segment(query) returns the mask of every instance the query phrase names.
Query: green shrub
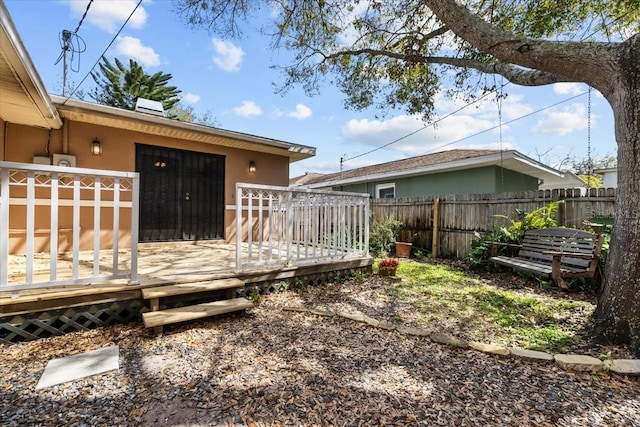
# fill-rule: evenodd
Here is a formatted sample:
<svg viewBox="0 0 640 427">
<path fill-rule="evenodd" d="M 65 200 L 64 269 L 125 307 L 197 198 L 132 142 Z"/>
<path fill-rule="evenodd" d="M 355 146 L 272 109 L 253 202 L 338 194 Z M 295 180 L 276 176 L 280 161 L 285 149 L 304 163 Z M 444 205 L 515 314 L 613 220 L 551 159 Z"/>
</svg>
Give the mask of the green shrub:
<svg viewBox="0 0 640 427">
<path fill-rule="evenodd" d="M 370 253 L 375 257 L 386 257 L 391 251 L 396 240 L 397 233 L 403 224 L 391 215 L 384 217 L 376 218 L 372 215 L 371 216 L 369 235 L 369 245 Z"/>
</svg>

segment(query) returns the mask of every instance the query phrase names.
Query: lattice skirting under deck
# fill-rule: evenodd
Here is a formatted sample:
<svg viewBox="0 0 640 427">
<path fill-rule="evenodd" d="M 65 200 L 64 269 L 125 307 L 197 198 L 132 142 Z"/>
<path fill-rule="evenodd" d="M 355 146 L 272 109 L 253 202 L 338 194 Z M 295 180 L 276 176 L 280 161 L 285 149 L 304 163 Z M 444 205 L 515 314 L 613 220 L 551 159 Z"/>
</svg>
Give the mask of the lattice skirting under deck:
<svg viewBox="0 0 640 427">
<path fill-rule="evenodd" d="M 250 297 L 256 288 L 263 295 L 275 292 L 283 291 L 291 287 L 310 286 L 321 286 L 328 283 L 344 281 L 359 275 L 366 274 L 370 274 L 372 270 L 372 266 L 365 266 L 333 271 L 304 275 L 283 279 L 279 279 L 257 282 L 250 282 L 246 283 L 245 288 L 241 289 L 236 292 L 236 297 Z"/>
<path fill-rule="evenodd" d="M 104 304 L 98 304 L 20 315 L 5 319 L 0 319 L 0 343 L 8 344 L 59 335 L 79 330 L 85 330 L 97 327 L 141 320 L 142 300 L 128 300 Z"/>
</svg>

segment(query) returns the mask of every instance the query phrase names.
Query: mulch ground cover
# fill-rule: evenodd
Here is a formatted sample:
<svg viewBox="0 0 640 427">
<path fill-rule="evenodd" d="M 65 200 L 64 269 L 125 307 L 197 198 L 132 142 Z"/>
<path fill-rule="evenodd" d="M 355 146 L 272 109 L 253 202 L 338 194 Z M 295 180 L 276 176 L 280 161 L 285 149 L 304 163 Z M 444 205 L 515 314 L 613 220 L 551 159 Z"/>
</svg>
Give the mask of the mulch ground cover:
<svg viewBox="0 0 640 427">
<path fill-rule="evenodd" d="M 288 307 L 326 308 L 333 310 L 356 310 L 381 319 L 391 316 L 396 309 L 374 297 L 390 282 L 373 277 L 364 282 L 309 287 L 268 295 L 250 312 L 168 327 L 159 338 L 138 324 L 120 325 L 13 345 L 0 345 L 0 425 L 14 426 L 117 426 L 246 426 L 407 426 L 640 426 L 640 379 L 610 374 L 564 371 L 554 364 L 493 356 L 466 349 L 456 349 L 433 343 L 429 339 L 376 328 L 336 316 L 317 316 L 307 312 L 286 311 Z M 48 360 L 115 344 L 120 347 L 120 370 L 36 391 L 36 384 Z"/>
</svg>

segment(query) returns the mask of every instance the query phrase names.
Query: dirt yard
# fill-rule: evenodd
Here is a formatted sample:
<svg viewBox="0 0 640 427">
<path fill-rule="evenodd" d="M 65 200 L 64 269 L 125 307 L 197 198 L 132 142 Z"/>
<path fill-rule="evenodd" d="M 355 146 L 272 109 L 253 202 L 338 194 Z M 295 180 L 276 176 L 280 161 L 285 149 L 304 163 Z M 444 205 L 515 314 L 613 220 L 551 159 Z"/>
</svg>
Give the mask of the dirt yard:
<svg viewBox="0 0 640 427">
<path fill-rule="evenodd" d="M 566 372 L 552 363 L 522 361 L 433 343 L 429 339 L 385 330 L 336 316 L 319 316 L 308 313 L 287 311 L 287 307 L 324 307 L 367 311 L 384 318 L 391 308 L 373 297 L 377 288 L 389 285 L 386 281 L 374 279 L 359 285 L 334 285 L 283 292 L 265 297 L 258 306 L 247 313 L 169 327 L 163 336 L 155 337 L 139 324 L 121 325 L 15 345 L 0 345 L 0 426 L 92 426 L 96 425 L 125 426 L 280 426 L 396 426 L 413 425 L 436 426 L 640 426 L 640 379 L 605 373 Z M 48 360 L 115 344 L 120 347 L 120 370 L 36 391 L 36 384 Z"/>
</svg>

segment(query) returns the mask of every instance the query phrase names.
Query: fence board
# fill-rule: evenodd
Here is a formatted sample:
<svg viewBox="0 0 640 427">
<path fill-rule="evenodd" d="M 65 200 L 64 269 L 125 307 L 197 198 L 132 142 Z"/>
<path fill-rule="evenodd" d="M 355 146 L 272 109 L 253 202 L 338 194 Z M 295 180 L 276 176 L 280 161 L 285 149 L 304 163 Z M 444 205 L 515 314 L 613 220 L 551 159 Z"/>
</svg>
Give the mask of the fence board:
<svg viewBox="0 0 640 427">
<path fill-rule="evenodd" d="M 581 189 L 562 189 L 486 194 L 444 195 L 389 199 L 371 199 L 371 212 L 374 219 L 385 217 L 389 215 L 404 223 L 403 240 L 413 240 L 414 247 L 424 252 L 431 252 L 433 229 L 433 208 L 435 199 L 440 199 L 439 217 L 438 222 L 440 255 L 464 258 L 470 249 L 476 231 L 481 234 L 501 226 L 509 226 L 511 220 L 518 220 L 518 211 L 527 213 L 542 207 L 551 202 L 560 200 L 564 201 L 557 213 L 558 225 L 575 228 L 584 228 L 586 223 L 613 218 L 616 192 L 614 188 L 591 189 L 583 195 Z"/>
</svg>

